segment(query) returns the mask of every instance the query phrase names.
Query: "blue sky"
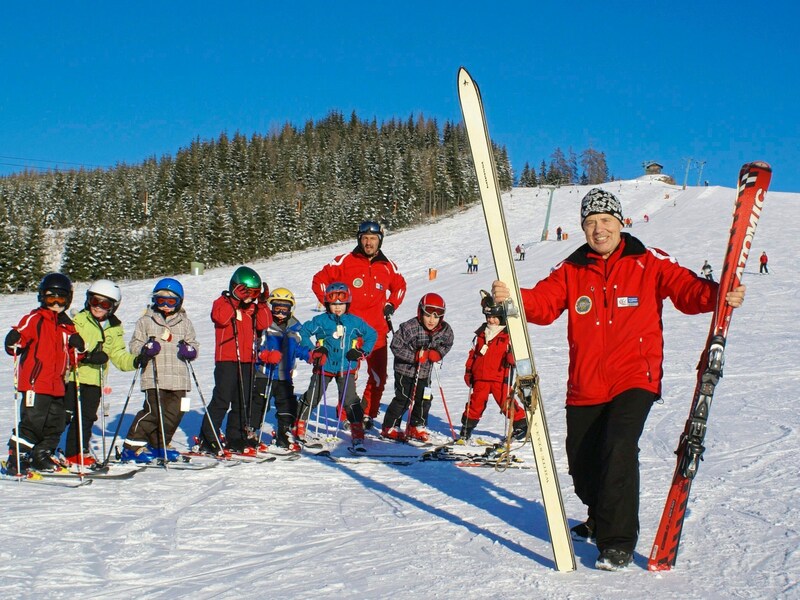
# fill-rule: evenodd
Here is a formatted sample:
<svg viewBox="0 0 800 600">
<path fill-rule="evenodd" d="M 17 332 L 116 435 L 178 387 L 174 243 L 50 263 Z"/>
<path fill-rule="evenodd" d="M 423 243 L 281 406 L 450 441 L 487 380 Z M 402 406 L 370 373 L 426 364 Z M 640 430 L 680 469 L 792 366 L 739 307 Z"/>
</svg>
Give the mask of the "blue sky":
<svg viewBox="0 0 800 600">
<path fill-rule="evenodd" d="M 300 126 L 333 110 L 381 120 L 421 113 L 444 122 L 461 120 L 456 91 L 456 70 L 464 64 L 481 86 L 492 139 L 506 146 L 517 174 L 528 160 L 535 167 L 557 147 L 579 151 L 591 146 L 606 153 L 611 173 L 619 179 L 639 176 L 643 161 L 657 160 L 682 183 L 688 158 L 694 159 L 688 179 L 693 186 L 698 180 L 697 162 L 705 161 L 702 180 L 733 187 L 741 163 L 764 159 L 774 167 L 772 190 L 800 192 L 800 46 L 796 35 L 800 14 L 797 3 L 784 0 L 766 8 L 738 1 L 643 3 L 618 2 L 504 2 L 489 10 L 487 2 L 422 2 L 413 0 L 401 3 L 365 2 L 231 2 L 41 3 L 6 2 L 0 30 L 0 176 L 31 167 L 111 166 L 175 152 L 196 138 L 214 138 L 221 132 L 263 133 L 288 121 Z"/>
</svg>

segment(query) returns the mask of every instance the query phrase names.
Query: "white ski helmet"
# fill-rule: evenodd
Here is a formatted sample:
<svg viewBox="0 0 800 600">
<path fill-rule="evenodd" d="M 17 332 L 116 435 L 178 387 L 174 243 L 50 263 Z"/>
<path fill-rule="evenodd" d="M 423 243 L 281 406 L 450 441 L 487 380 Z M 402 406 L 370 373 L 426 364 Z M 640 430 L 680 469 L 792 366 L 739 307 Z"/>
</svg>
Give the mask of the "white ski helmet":
<svg viewBox="0 0 800 600">
<path fill-rule="evenodd" d="M 86 293 L 86 300 L 85 307 L 89 309 L 89 300 L 90 296 L 101 296 L 110 299 L 113 303 L 113 307 L 109 312 L 112 314 L 120 304 L 121 300 L 121 290 L 117 284 L 110 280 L 104 279 L 100 279 L 92 283 Z"/>
</svg>

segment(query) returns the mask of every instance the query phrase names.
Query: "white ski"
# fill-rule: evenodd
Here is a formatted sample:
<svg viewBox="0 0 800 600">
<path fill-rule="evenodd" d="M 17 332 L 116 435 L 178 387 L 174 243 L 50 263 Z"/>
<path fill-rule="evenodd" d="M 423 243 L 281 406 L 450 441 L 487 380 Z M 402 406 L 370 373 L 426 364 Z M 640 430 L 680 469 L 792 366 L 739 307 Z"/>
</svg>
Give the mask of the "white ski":
<svg viewBox="0 0 800 600">
<path fill-rule="evenodd" d="M 458 73 L 458 93 L 475 168 L 491 247 L 498 279 L 508 284 L 511 291 L 511 306 L 507 307 L 507 327 L 516 364 L 516 387 L 527 412 L 529 427 L 529 436 L 533 449 L 547 523 L 554 554 L 556 571 L 573 571 L 576 567 L 574 553 L 557 474 L 528 334 L 526 321 L 503 211 L 492 147 L 478 86 L 463 66 Z"/>
</svg>

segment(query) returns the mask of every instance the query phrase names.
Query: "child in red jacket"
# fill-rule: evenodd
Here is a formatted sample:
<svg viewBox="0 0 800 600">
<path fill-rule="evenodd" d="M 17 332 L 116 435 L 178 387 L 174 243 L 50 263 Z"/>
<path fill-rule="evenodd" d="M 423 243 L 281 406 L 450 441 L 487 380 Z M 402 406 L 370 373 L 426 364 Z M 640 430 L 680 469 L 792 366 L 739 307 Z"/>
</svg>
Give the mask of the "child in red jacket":
<svg viewBox="0 0 800 600">
<path fill-rule="evenodd" d="M 459 438 L 467 443 L 485 410 L 488 401 L 489 393 L 493 396 L 502 413 L 513 420 L 512 437 L 518 440 L 525 440 L 528 428 L 525 411 L 513 396 L 513 389 L 510 384 L 510 371 L 515 362 L 510 347 L 510 340 L 505 325 L 505 316 L 502 306 L 493 303 L 491 296 L 485 295 L 481 303 L 483 313 L 486 317 L 486 322 L 477 330 L 473 347 L 469 353 L 465 368 L 465 383 L 472 389 L 462 417 L 462 427 Z"/>
<path fill-rule="evenodd" d="M 68 277 L 60 273 L 50 273 L 43 278 L 38 290 L 39 307 L 24 317 L 5 337 L 5 352 L 15 357 L 15 387 L 21 398 L 19 421 L 9 443 L 9 455 L 5 472 L 13 475 L 25 473 L 29 469 L 44 471 L 58 470 L 60 465 L 53 455 L 65 426 L 65 379 L 68 368 L 75 365 L 84 349 L 84 343 L 66 312 L 72 300 L 73 286 Z"/>
</svg>

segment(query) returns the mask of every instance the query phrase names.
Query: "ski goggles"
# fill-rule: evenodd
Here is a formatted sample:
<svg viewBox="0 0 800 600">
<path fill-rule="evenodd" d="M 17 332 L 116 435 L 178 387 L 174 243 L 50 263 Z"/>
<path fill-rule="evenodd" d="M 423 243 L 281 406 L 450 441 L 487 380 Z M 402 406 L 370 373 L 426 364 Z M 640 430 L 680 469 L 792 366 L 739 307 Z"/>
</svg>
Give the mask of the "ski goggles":
<svg viewBox="0 0 800 600">
<path fill-rule="evenodd" d="M 347 303 L 349 300 L 349 293 L 345 291 L 340 291 L 332 291 L 326 294 L 326 300 L 328 303 L 337 304 Z"/>
<path fill-rule="evenodd" d="M 272 315 L 281 316 L 288 316 L 291 314 L 292 310 L 291 306 L 287 305 L 277 305 L 273 304 L 271 308 Z"/>
<path fill-rule="evenodd" d="M 241 284 L 235 286 L 233 291 L 233 295 L 240 300 L 244 300 L 248 299 L 255 300 L 260 296 L 261 292 L 261 288 L 249 288 Z"/>
<path fill-rule="evenodd" d="M 442 318 L 445 314 L 445 310 L 442 306 L 424 305 L 421 308 L 423 314 L 434 317 L 438 318 Z"/>
<path fill-rule="evenodd" d="M 50 292 L 46 292 L 42 300 L 45 306 L 49 307 L 58 305 L 61 306 L 66 306 L 68 302 L 68 298 L 66 295 Z"/>
<path fill-rule="evenodd" d="M 113 301 L 105 297 L 93 295 L 88 297 L 88 302 L 89 306 L 93 308 L 99 308 L 108 311 L 112 309 L 114 305 Z"/>
<path fill-rule="evenodd" d="M 382 235 L 383 231 L 381 226 L 379 223 L 372 221 L 367 221 L 360 224 L 358 230 L 359 235 L 367 234 Z"/>
<path fill-rule="evenodd" d="M 152 300 L 155 305 L 160 308 L 172 308 L 176 307 L 179 301 L 178 297 L 166 296 L 154 296 Z"/>
</svg>

